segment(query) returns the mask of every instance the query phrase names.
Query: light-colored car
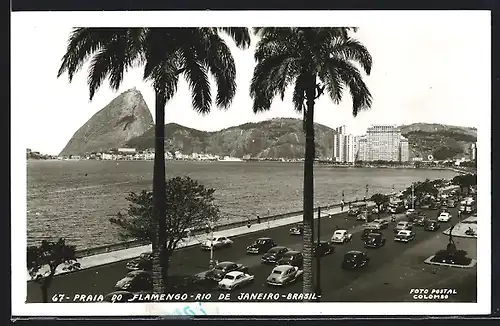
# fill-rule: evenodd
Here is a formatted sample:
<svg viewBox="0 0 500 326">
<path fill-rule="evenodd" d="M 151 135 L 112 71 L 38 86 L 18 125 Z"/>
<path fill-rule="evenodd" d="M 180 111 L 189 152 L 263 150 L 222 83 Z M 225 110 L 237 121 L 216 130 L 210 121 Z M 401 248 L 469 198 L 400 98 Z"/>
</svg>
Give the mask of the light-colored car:
<svg viewBox="0 0 500 326">
<path fill-rule="evenodd" d="M 224 277 L 218 284 L 218 288 L 222 290 L 226 290 L 230 291 L 236 288 L 242 287 L 243 286 L 254 281 L 254 276 L 249 274 L 244 273 L 239 271 L 232 271 L 234 272 L 227 273 Z"/>
<path fill-rule="evenodd" d="M 226 237 L 222 236 L 218 236 L 207 240 L 201 244 L 201 248 L 204 250 L 210 250 L 213 245 L 213 249 L 217 249 L 225 247 L 229 247 L 233 244 L 232 240 Z"/>
<path fill-rule="evenodd" d="M 268 277 L 266 281 L 268 285 L 277 286 L 283 286 L 295 282 L 303 274 L 302 270 L 295 266 L 285 265 L 279 265 L 281 266 L 276 266 Z"/>
<path fill-rule="evenodd" d="M 409 242 L 415 239 L 415 234 L 413 231 L 407 230 L 402 230 L 398 232 L 394 238 L 394 241 L 403 242 Z"/>
<path fill-rule="evenodd" d="M 379 230 L 387 228 L 389 226 L 389 222 L 385 220 L 381 219 L 376 219 L 369 223 L 367 227 L 368 228 Z"/>
<path fill-rule="evenodd" d="M 412 223 L 405 221 L 401 221 L 397 223 L 397 224 L 394 228 L 394 232 L 397 233 L 402 230 L 411 230 L 413 226 Z"/>
<path fill-rule="evenodd" d="M 340 230 L 336 230 L 333 234 L 331 240 L 332 243 L 344 243 L 348 242 L 352 240 L 352 234 L 348 233 L 348 231 L 344 229 L 345 230 L 341 229 Z"/>
<path fill-rule="evenodd" d="M 448 212 L 441 212 L 437 219 L 439 223 L 440 222 L 449 222 L 451 218 L 451 214 Z"/>
</svg>

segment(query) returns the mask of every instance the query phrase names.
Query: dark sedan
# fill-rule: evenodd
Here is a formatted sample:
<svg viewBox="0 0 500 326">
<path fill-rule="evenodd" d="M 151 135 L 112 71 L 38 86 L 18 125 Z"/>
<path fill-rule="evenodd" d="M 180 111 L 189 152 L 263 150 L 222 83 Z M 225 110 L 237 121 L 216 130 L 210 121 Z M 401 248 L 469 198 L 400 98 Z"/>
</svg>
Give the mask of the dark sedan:
<svg viewBox="0 0 500 326">
<path fill-rule="evenodd" d="M 412 221 L 413 225 L 418 226 L 425 226 L 428 219 L 427 218 L 425 215 L 419 215 Z"/>
<path fill-rule="evenodd" d="M 436 231 L 440 229 L 440 223 L 439 223 L 435 220 L 428 220 L 425 225 L 424 228 L 424 230 L 429 231 Z"/>
<path fill-rule="evenodd" d="M 329 242 L 325 241 L 320 241 L 319 244 L 315 243 L 313 249 L 313 255 L 316 257 L 320 257 L 328 255 L 334 252 L 335 248 L 336 247 L 331 246 L 331 245 Z"/>
<path fill-rule="evenodd" d="M 291 228 L 290 229 L 289 231 L 290 235 L 302 235 L 304 230 L 303 223 L 298 223 L 297 225 Z"/>
<path fill-rule="evenodd" d="M 379 248 L 385 245 L 386 241 L 386 240 L 382 234 L 378 233 L 370 233 L 365 241 L 364 246 L 366 248 Z"/>
<path fill-rule="evenodd" d="M 301 252 L 297 251 L 287 251 L 283 256 L 283 257 L 278 260 L 276 264 L 277 266 L 282 265 L 288 265 L 295 266 L 301 268 L 303 265 L 303 257 Z"/>
<path fill-rule="evenodd" d="M 366 253 L 359 251 L 354 250 L 347 252 L 344 256 L 344 258 L 341 265 L 342 268 L 347 270 L 351 270 L 364 267 L 365 266 L 369 263 L 370 259 L 367 255 Z"/>
<path fill-rule="evenodd" d="M 132 270 L 145 270 L 149 271 L 152 270 L 152 253 L 150 252 L 144 252 L 137 258 L 132 260 L 127 263 L 127 269 Z"/>
<path fill-rule="evenodd" d="M 233 262 L 225 261 L 227 262 L 222 262 L 218 264 L 212 269 L 206 272 L 205 277 L 205 279 L 213 280 L 218 282 L 222 280 L 227 273 L 234 271 L 240 271 L 246 273 L 248 273 L 248 267 L 245 266 L 241 264 L 238 264 Z"/>
<path fill-rule="evenodd" d="M 252 244 L 246 248 L 247 255 L 248 254 L 257 254 L 264 253 L 268 252 L 268 250 L 278 245 L 273 241 L 273 239 L 267 237 L 263 237 L 258 239 Z"/>
<path fill-rule="evenodd" d="M 263 264 L 274 264 L 285 255 L 286 252 L 290 251 L 290 249 L 286 247 L 282 246 L 276 246 L 272 248 L 265 254 L 264 254 L 261 260 Z"/>
<path fill-rule="evenodd" d="M 371 234 L 382 234 L 381 232 L 370 228 L 367 228 L 363 230 L 361 234 L 361 239 L 362 241 L 366 241 L 368 239 L 368 235 Z"/>
</svg>

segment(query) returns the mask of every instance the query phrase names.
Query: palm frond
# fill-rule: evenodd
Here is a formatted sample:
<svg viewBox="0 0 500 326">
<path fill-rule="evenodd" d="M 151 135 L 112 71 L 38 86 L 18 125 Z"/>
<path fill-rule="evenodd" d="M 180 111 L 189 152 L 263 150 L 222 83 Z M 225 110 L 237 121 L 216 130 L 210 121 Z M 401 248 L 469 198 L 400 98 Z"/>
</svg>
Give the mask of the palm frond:
<svg viewBox="0 0 500 326">
<path fill-rule="evenodd" d="M 294 109 L 298 112 L 306 111 L 304 110 L 305 92 L 305 79 L 304 75 L 301 74 L 296 78 L 294 88 L 292 99 L 294 105 Z"/>
<path fill-rule="evenodd" d="M 202 64 L 195 55 L 194 47 L 186 47 L 181 50 L 184 63 L 185 70 L 183 73 L 189 85 L 192 96 L 192 106 L 198 113 L 206 114 L 210 112 L 212 102 L 210 86 L 207 71 L 207 67 Z"/>
<path fill-rule="evenodd" d="M 357 40 L 350 38 L 345 39 L 339 39 L 333 47 L 332 52 L 332 56 L 337 56 L 345 60 L 351 61 L 355 61 L 360 64 L 363 69 L 368 76 L 370 74 L 372 66 L 372 57 L 368 50 L 362 43 Z"/>
<path fill-rule="evenodd" d="M 229 48 L 222 38 L 218 34 L 213 34 L 208 36 L 205 40 L 206 55 L 204 59 L 204 63 L 209 69 L 210 73 L 214 76 L 217 85 L 216 106 L 223 108 L 228 108 L 232 101 L 236 93 L 236 67 L 233 57 Z"/>
<path fill-rule="evenodd" d="M 372 97 L 370 92 L 368 88 L 364 82 L 359 70 L 349 62 L 337 59 L 338 58 L 332 58 L 328 60 L 327 64 L 337 69 L 339 77 L 345 85 L 349 88 L 350 94 L 352 98 L 353 104 L 353 116 L 356 117 L 359 111 L 369 109 L 372 103 Z"/>
<path fill-rule="evenodd" d="M 58 71 L 57 77 L 59 78 L 64 72 L 67 72 L 69 81 L 71 82 L 75 74 L 80 70 L 83 65 L 89 58 L 92 54 L 98 51 L 106 44 L 112 40 L 118 30 L 109 28 L 74 28 L 70 34 L 67 47 L 66 52 L 62 59 L 61 65 Z"/>
<path fill-rule="evenodd" d="M 344 87 L 343 81 L 339 74 L 338 68 L 332 64 L 328 64 L 328 60 L 326 65 L 325 63 L 319 73 L 319 78 L 326 87 L 327 92 L 332 101 L 336 104 L 341 103 Z"/>
<path fill-rule="evenodd" d="M 250 33 L 248 28 L 240 27 L 220 27 L 216 29 L 230 36 L 237 46 L 238 47 L 242 49 L 246 49 L 250 46 L 251 42 Z"/>
</svg>

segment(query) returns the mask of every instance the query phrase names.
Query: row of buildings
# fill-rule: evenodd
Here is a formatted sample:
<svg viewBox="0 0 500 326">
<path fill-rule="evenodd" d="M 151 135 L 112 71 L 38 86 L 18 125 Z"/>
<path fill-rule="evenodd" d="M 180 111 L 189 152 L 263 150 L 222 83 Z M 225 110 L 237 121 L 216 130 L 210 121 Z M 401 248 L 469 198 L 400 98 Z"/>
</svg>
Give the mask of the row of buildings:
<svg viewBox="0 0 500 326">
<path fill-rule="evenodd" d="M 367 129 L 366 135 L 360 136 L 356 136 L 347 133 L 347 126 L 342 126 L 335 129 L 335 133 L 333 139 L 333 161 L 344 163 L 353 163 L 359 161 L 369 162 L 372 161 L 382 161 L 405 162 L 410 161 L 409 148 L 409 144 L 407 139 L 401 135 L 401 131 L 396 125 L 373 125 Z"/>
</svg>

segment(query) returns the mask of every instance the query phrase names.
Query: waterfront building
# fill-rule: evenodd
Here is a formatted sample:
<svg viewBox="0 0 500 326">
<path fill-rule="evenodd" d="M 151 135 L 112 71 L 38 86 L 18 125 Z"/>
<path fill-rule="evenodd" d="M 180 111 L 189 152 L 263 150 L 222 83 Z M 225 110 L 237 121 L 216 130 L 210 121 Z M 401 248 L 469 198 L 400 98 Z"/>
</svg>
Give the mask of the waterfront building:
<svg viewBox="0 0 500 326">
<path fill-rule="evenodd" d="M 356 155 L 356 148 L 357 150 L 356 139 L 354 135 L 347 134 L 347 130 L 345 124 L 344 126 L 338 127 L 334 129 L 335 133 L 333 136 L 333 161 L 341 163 L 354 163 Z"/>
<path fill-rule="evenodd" d="M 400 162 L 406 162 L 410 161 L 409 152 L 409 146 L 408 139 L 404 138 L 406 137 L 401 136 L 400 143 Z"/>
<path fill-rule="evenodd" d="M 367 129 L 367 138 L 368 148 L 367 155 L 368 153 L 367 161 L 400 161 L 400 152 L 401 130 L 394 125 L 373 125 Z"/>
<path fill-rule="evenodd" d="M 477 143 L 472 143 L 469 149 L 469 154 L 470 160 L 475 161 L 477 158 Z"/>
<path fill-rule="evenodd" d="M 136 153 L 136 149 L 134 148 L 118 148 L 118 153 Z"/>
<path fill-rule="evenodd" d="M 358 136 L 357 146 L 357 150 L 356 161 L 367 161 L 368 155 L 368 140 L 366 136 Z"/>
</svg>

